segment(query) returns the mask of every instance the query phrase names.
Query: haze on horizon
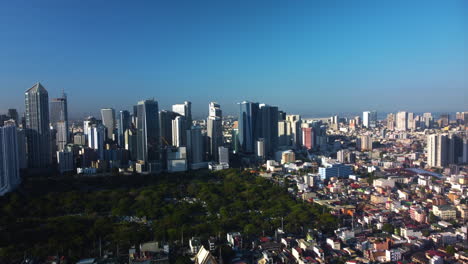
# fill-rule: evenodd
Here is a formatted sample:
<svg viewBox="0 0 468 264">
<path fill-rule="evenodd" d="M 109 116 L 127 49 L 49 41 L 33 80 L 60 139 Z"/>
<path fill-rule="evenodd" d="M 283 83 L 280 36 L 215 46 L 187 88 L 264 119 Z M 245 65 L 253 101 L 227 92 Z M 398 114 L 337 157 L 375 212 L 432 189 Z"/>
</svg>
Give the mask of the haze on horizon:
<svg viewBox="0 0 468 264">
<path fill-rule="evenodd" d="M 98 112 L 100 108 L 129 109 L 139 100 L 154 97 L 159 103 L 161 109 L 169 109 L 170 105 L 188 100 L 192 101 L 194 115 L 206 114 L 210 100 L 219 102 L 224 113 L 237 114 L 237 102 L 247 100 L 263 102 L 278 106 L 289 113 L 298 114 L 356 112 L 365 110 L 392 111 L 405 110 L 417 112 L 428 111 L 440 112 L 467 111 L 468 104 L 468 1 L 461 0 L 447 1 L 375 1 L 369 0 L 347 1 L 216 1 L 212 0 L 192 1 L 72 1 L 46 0 L 33 2 L 23 1 L 2 1 L 0 7 L 0 112 L 10 108 L 24 109 L 24 91 L 39 81 L 47 88 L 50 98 L 58 97 L 64 88 L 68 96 L 71 117 Z"/>
</svg>

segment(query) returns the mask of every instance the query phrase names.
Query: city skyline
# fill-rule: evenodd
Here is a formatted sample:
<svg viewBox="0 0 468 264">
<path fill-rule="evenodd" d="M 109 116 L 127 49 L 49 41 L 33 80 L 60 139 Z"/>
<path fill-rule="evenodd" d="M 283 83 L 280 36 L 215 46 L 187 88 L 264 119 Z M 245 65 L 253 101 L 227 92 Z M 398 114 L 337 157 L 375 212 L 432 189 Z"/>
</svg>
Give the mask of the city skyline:
<svg viewBox="0 0 468 264">
<path fill-rule="evenodd" d="M 204 116 L 208 102 L 215 101 L 223 105 L 225 114 L 236 114 L 236 103 L 248 99 L 252 101 L 265 102 L 304 116 L 320 113 L 360 112 L 372 109 L 382 112 L 405 110 L 415 112 L 454 112 L 462 109 L 468 99 L 468 81 L 466 77 L 468 56 L 466 30 L 468 22 L 463 10 L 467 10 L 467 1 L 452 1 L 443 3 L 438 1 L 394 1 L 384 4 L 377 4 L 370 1 L 355 1 L 348 3 L 316 1 L 312 3 L 283 3 L 274 1 L 267 4 L 242 1 L 235 4 L 207 1 L 196 3 L 146 3 L 142 5 L 85 2 L 77 4 L 48 1 L 33 5 L 15 1 L 1 4 L 1 25 L 6 25 L 0 38 L 0 53 L 4 59 L 0 63 L 0 93 L 9 95 L 0 97 L 0 109 L 3 113 L 9 108 L 17 108 L 23 113 L 22 94 L 33 82 L 41 81 L 49 90 L 51 97 L 59 97 L 63 88 L 70 97 L 69 110 L 71 117 L 84 116 L 84 112 L 96 114 L 102 107 L 111 107 L 117 110 L 131 109 L 133 102 L 154 97 L 161 103 L 160 108 L 169 110 L 170 105 L 187 100 L 193 101 L 194 116 Z M 42 12 L 42 20 L 34 19 L 36 12 Z M 37 67 L 30 61 L 41 61 L 41 68 Z M 35 38 L 35 45 L 24 45 Z"/>
</svg>

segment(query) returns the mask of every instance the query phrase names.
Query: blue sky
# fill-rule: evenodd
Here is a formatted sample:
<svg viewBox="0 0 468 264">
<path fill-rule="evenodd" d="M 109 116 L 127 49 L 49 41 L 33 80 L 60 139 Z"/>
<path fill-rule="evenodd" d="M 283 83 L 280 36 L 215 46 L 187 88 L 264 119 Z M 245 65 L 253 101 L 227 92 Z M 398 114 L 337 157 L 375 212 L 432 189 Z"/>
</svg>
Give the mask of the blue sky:
<svg viewBox="0 0 468 264">
<path fill-rule="evenodd" d="M 288 112 L 306 115 L 315 115 L 376 109 L 380 111 L 468 111 L 468 0 L 439 1 L 417 0 L 412 1 L 338 0 L 253 1 L 249 0 L 227 1 L 188 0 L 154 1 L 105 1 L 97 0 L 67 1 L 59 0 L 27 1 L 0 1 L 0 111 L 12 107 L 24 110 L 24 91 L 39 80 L 48 89 L 50 97 L 58 96 L 63 88 L 68 93 L 70 110 L 75 116 L 98 112 L 100 108 L 128 109 L 139 100 L 154 97 L 163 109 L 168 109 L 170 105 L 188 100 L 193 102 L 193 112 L 200 115 L 207 112 L 209 101 L 218 101 L 227 113 L 237 113 L 236 103 L 245 99 L 277 105 Z"/>
</svg>

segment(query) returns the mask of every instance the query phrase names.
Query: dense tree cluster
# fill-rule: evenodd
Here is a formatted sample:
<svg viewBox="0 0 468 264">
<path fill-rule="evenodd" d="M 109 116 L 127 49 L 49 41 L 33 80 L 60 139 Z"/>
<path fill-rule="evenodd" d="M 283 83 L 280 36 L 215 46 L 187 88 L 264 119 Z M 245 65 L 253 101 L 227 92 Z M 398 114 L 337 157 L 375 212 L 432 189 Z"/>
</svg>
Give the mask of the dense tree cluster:
<svg viewBox="0 0 468 264">
<path fill-rule="evenodd" d="M 152 176 L 122 176 L 87 178 L 51 179 L 28 179 L 19 190 L 0 199 L 0 260 L 4 261 L 21 258 L 24 254 L 42 257 L 56 254 L 68 256 L 73 259 L 98 255 L 99 241 L 104 250 L 125 252 L 131 245 L 150 240 L 166 241 L 172 244 L 184 237 L 199 236 L 203 238 L 220 235 L 224 237 L 226 232 L 239 231 L 250 237 L 262 234 L 273 235 L 276 228 L 281 226 L 281 219 L 284 219 L 285 231 L 293 233 L 303 233 L 309 228 L 319 227 L 327 233 L 337 226 L 337 220 L 322 207 L 294 200 L 285 188 L 250 173 L 231 169 L 226 171 L 216 172 L 201 171 L 176 174 L 167 174 Z"/>
</svg>

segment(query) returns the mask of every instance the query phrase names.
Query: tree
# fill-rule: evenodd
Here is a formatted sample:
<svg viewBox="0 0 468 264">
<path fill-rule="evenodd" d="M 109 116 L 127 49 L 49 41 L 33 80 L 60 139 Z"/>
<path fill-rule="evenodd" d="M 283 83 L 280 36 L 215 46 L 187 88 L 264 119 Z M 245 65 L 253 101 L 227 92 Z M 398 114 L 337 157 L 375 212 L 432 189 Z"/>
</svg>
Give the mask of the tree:
<svg viewBox="0 0 468 264">
<path fill-rule="evenodd" d="M 447 253 L 448 254 L 452 256 L 453 256 L 456 251 L 454 247 L 452 245 L 448 245 L 445 249 Z"/>
<path fill-rule="evenodd" d="M 386 232 L 390 234 L 393 234 L 394 232 L 394 227 L 393 225 L 389 223 L 385 223 L 382 228 L 382 231 Z"/>
</svg>

